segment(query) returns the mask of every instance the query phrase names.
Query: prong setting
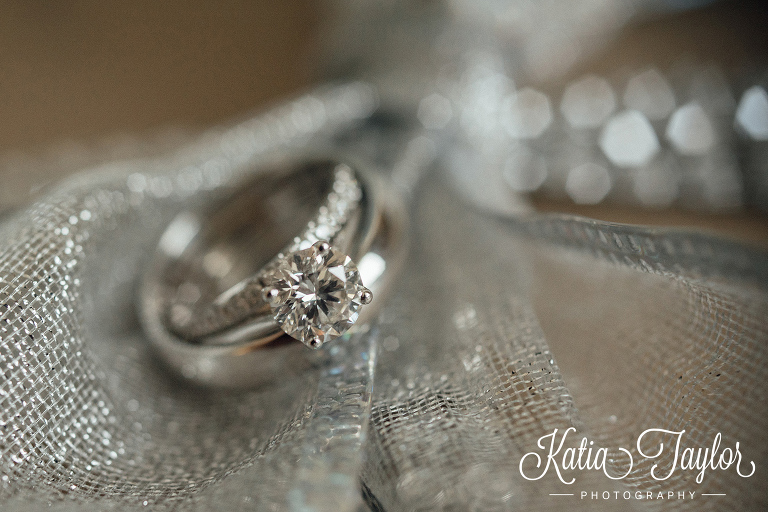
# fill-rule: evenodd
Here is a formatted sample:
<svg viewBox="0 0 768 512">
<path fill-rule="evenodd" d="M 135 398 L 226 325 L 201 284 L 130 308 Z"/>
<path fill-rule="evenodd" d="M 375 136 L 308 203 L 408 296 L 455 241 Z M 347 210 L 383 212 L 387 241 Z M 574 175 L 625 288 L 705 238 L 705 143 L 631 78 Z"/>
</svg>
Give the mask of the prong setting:
<svg viewBox="0 0 768 512">
<path fill-rule="evenodd" d="M 317 241 L 310 247 L 287 254 L 271 272 L 263 278 L 265 302 L 271 307 L 275 320 L 285 333 L 299 340 L 309 347 L 315 349 L 344 334 L 357 320 L 360 308 L 372 299 L 372 292 L 362 283 L 358 269 L 350 257 L 324 241 Z"/>
<path fill-rule="evenodd" d="M 262 291 L 262 297 L 264 301 L 270 304 L 276 299 L 279 294 L 279 289 L 272 287 L 265 287 Z"/>
</svg>

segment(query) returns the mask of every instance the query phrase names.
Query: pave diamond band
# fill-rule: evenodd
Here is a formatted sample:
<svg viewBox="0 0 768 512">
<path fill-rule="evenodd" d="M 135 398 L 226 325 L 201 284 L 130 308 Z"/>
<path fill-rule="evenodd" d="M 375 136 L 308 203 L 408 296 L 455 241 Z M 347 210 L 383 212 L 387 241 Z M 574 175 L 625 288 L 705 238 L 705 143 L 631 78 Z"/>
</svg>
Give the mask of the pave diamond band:
<svg viewBox="0 0 768 512">
<path fill-rule="evenodd" d="M 355 264 L 337 248 L 325 252 L 334 258 L 313 258 L 309 253 L 315 256 L 313 247 L 343 240 L 353 226 L 362 198 L 362 191 L 353 171 L 348 165 L 340 163 L 332 170 L 330 191 L 312 220 L 308 222 L 306 228 L 257 273 L 234 285 L 209 304 L 191 303 L 178 299 L 170 306 L 168 321 L 170 328 L 181 337 L 201 343 L 228 343 L 227 332 L 231 327 L 246 323 L 252 318 L 262 316 L 267 302 L 273 307 L 275 320 L 285 333 L 313 348 L 317 348 L 344 333 L 357 319 L 363 287 Z M 264 293 L 265 282 L 270 282 L 271 289 L 281 291 L 269 301 Z M 348 273 L 345 269 L 351 265 L 349 287 L 343 277 L 335 277 L 334 273 Z M 289 290 L 302 297 L 298 300 L 282 290 Z M 339 293 L 346 286 L 350 292 Z M 345 256 L 349 262 L 339 262 Z M 331 263 L 330 271 L 324 269 Z M 319 293 L 313 293 L 316 286 Z"/>
<path fill-rule="evenodd" d="M 304 357 L 299 343 L 280 343 L 289 336 L 315 349 L 347 333 L 355 325 L 371 319 L 404 252 L 405 216 L 403 207 L 392 191 L 382 195 L 383 179 L 362 167 L 330 158 L 305 157 L 293 158 L 281 157 L 264 163 L 261 169 L 226 194 L 201 207 L 180 213 L 165 231 L 143 281 L 140 296 L 140 315 L 145 328 L 161 357 L 183 377 L 201 384 L 231 387 L 248 386 L 267 382 Z"/>
</svg>

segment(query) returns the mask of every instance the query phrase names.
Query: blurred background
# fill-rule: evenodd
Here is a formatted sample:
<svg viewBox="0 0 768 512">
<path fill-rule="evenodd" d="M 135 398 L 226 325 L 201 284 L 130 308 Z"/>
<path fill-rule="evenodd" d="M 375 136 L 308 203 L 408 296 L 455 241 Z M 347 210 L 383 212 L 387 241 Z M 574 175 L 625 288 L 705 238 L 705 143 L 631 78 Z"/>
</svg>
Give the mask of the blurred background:
<svg viewBox="0 0 768 512">
<path fill-rule="evenodd" d="M 523 194 L 537 210 L 564 212 L 620 222 L 702 228 L 768 248 L 768 30 L 768 8 L 763 1 L 643 0 L 529 1 L 519 0 L 319 1 L 133 2 L 123 4 L 82 0 L 65 3 L 10 1 L 0 6 L 0 211 L 17 207 L 47 185 L 72 172 L 107 159 L 162 153 L 211 126 L 230 123 L 330 78 L 360 77 L 378 84 L 388 105 L 415 111 L 426 132 L 454 142 L 445 151 L 458 183 L 475 183 L 474 198 L 480 201 L 506 201 L 488 192 L 499 184 L 509 194 Z"/>
</svg>

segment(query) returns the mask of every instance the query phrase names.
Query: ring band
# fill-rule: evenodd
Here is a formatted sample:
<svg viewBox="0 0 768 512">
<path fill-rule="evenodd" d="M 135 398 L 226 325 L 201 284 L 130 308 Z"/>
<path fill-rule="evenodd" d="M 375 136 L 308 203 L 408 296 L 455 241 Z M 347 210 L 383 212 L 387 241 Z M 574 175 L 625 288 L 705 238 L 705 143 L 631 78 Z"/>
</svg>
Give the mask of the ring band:
<svg viewBox="0 0 768 512">
<path fill-rule="evenodd" d="M 372 318 L 403 255 L 406 221 L 403 206 L 386 187 L 381 177 L 363 167 L 335 158 L 302 157 L 280 157 L 265 163 L 255 176 L 236 187 L 235 191 L 199 209 L 182 212 L 169 225 L 143 278 L 138 309 L 146 331 L 163 360 L 183 377 L 199 384 L 228 387 L 261 385 L 280 374 L 300 369 L 308 361 L 307 350 L 298 343 L 284 343 L 288 334 L 314 349 L 342 335 L 356 323 L 363 324 Z"/>
</svg>

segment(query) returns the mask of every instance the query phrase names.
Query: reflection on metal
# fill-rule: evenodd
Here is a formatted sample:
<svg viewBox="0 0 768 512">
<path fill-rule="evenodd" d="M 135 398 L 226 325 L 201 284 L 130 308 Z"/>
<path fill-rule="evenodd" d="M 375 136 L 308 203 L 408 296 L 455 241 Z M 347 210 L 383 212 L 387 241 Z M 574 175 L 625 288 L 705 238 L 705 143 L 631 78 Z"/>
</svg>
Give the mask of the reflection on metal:
<svg viewBox="0 0 768 512">
<path fill-rule="evenodd" d="M 675 96 L 669 83 L 657 69 L 649 69 L 633 76 L 628 82 L 622 99 L 626 107 L 640 111 L 653 121 L 666 118 L 675 107 Z"/>
<path fill-rule="evenodd" d="M 540 154 L 535 153 L 523 144 L 518 144 L 511 148 L 509 157 L 507 159 L 503 171 L 505 180 L 511 189 L 517 192 L 532 192 L 540 188 L 547 177 L 547 163 L 545 158 Z"/>
<path fill-rule="evenodd" d="M 548 127 L 552 120 L 552 113 L 549 98 L 542 93 L 530 88 L 524 88 L 511 96 L 502 104 L 502 122 L 508 133 L 513 139 L 530 139 L 539 137 Z"/>
<path fill-rule="evenodd" d="M 587 163 L 572 169 L 568 174 L 566 185 L 566 191 L 573 201 L 579 204 L 596 204 L 602 201 L 609 192 L 611 188 L 611 177 L 606 168 L 600 165 L 593 163 Z"/>
<path fill-rule="evenodd" d="M 666 130 L 666 137 L 681 155 L 703 155 L 712 148 L 716 140 L 714 129 L 707 114 L 699 103 L 691 102 L 679 108 L 672 116 Z"/>
<path fill-rule="evenodd" d="M 753 86 L 745 91 L 737 108 L 735 121 L 737 126 L 743 130 L 748 136 L 755 140 L 760 141 L 768 140 L 768 94 L 764 88 L 759 86 Z"/>
<path fill-rule="evenodd" d="M 599 128 L 616 107 L 616 96 L 609 82 L 603 78 L 593 75 L 588 75 L 566 87 L 561 104 L 561 112 L 572 128 Z"/>
<path fill-rule="evenodd" d="M 606 125 L 600 137 L 599 145 L 606 156 L 617 167 L 637 167 L 647 164 L 656 154 L 660 148 L 658 139 L 649 121 L 641 112 L 634 110 L 628 110 L 615 115 Z"/>
</svg>

